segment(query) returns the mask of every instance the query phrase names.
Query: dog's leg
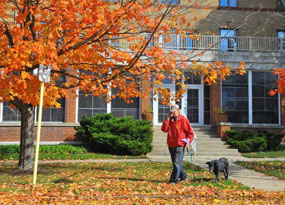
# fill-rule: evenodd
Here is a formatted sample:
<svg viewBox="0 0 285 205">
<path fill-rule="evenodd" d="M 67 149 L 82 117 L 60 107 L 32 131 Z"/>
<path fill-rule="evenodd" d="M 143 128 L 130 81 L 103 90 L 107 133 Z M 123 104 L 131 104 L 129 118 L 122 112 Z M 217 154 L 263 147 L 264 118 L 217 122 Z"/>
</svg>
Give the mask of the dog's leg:
<svg viewBox="0 0 285 205">
<path fill-rule="evenodd" d="M 215 182 L 219 181 L 219 172 L 216 172 L 215 175 L 216 175 Z"/>
<path fill-rule="evenodd" d="M 227 166 L 225 168 L 225 173 L 224 171 L 225 175 L 225 179 L 227 180 L 229 175 L 229 165 L 227 163 Z"/>
</svg>

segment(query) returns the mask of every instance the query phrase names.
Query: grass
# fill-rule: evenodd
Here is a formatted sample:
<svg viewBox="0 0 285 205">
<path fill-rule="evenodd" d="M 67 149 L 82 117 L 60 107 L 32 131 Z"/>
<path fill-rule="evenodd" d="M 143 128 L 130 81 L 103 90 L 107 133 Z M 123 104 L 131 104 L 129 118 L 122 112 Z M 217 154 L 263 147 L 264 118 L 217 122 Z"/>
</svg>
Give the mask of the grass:
<svg viewBox="0 0 285 205">
<path fill-rule="evenodd" d="M 176 185 L 169 185 L 168 182 L 172 167 L 171 163 L 153 162 L 144 162 L 136 163 L 127 162 L 123 163 L 90 163 L 40 164 L 38 170 L 37 187 L 31 187 L 32 173 L 19 174 L 15 168 L 17 164 L 11 165 L 0 164 L 0 201 L 5 204 L 24 204 L 27 200 L 31 203 L 68 203 L 91 204 L 96 202 L 100 204 L 148 204 L 152 203 L 157 204 L 213 204 L 218 202 L 221 204 L 232 204 L 249 196 L 248 200 L 252 202 L 261 200 L 278 204 L 281 198 L 285 196 L 283 192 L 265 192 L 252 190 L 232 180 L 225 181 L 222 176 L 219 183 L 215 183 L 213 174 L 200 168 L 195 166 L 195 175 L 197 180 L 194 180 L 190 163 L 184 163 L 185 170 L 190 180 L 186 182 L 181 182 Z"/>
<path fill-rule="evenodd" d="M 275 151 L 261 152 L 247 153 L 243 153 L 242 156 L 249 158 L 274 158 L 285 157 L 285 150 L 280 150 L 282 151 Z"/>
<path fill-rule="evenodd" d="M 238 161 L 237 164 L 245 167 L 256 171 L 261 172 L 267 175 L 272 176 L 278 177 L 280 179 L 285 180 L 285 165 L 284 161 L 271 161 L 251 162 L 244 162 Z"/>
</svg>

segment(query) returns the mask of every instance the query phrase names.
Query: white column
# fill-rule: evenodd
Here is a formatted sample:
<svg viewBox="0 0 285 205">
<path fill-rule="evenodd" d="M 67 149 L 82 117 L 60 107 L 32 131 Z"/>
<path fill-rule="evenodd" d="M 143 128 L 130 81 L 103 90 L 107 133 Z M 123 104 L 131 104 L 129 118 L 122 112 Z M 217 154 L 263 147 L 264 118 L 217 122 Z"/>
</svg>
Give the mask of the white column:
<svg viewBox="0 0 285 205">
<path fill-rule="evenodd" d="M 253 114 L 252 99 L 252 71 L 248 71 L 248 110 L 249 124 L 253 124 Z"/>
<path fill-rule="evenodd" d="M 75 122 L 78 123 L 78 117 L 79 103 L 79 89 L 76 90 L 76 96 L 77 94 L 76 99 L 76 105 L 75 110 L 76 108 L 75 113 L 76 116 L 74 117 L 76 117 Z M 66 109 L 65 110 L 66 112 Z"/>
<path fill-rule="evenodd" d="M 0 122 L 4 121 L 3 120 L 3 103 L 0 103 Z"/>
</svg>

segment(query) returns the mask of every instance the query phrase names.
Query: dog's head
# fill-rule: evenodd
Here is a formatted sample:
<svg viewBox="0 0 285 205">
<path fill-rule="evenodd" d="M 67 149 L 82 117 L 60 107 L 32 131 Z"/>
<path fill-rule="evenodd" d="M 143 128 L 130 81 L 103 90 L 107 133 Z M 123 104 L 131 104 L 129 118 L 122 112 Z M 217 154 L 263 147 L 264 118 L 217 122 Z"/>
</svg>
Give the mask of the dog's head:
<svg viewBox="0 0 285 205">
<path fill-rule="evenodd" d="M 209 169 L 210 172 L 214 170 L 214 165 L 215 161 L 213 160 L 205 163 L 208 165 Z"/>
</svg>

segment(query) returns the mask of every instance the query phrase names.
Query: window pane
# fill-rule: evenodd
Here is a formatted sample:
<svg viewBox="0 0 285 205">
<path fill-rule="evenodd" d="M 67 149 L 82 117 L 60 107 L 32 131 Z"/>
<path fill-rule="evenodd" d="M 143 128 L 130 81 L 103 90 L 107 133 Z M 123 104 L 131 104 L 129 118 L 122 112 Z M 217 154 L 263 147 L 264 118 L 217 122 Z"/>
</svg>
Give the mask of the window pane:
<svg viewBox="0 0 285 205">
<path fill-rule="evenodd" d="M 184 74 L 185 78 L 184 84 L 199 84 L 200 86 L 201 82 L 201 75 L 196 75 L 192 73 L 188 72 L 187 72 Z"/>
<path fill-rule="evenodd" d="M 81 120 L 83 116 L 91 117 L 93 115 L 92 110 L 93 109 L 78 109 L 78 120 L 80 121 Z"/>
<path fill-rule="evenodd" d="M 232 7 L 237 7 L 237 0 L 229 0 L 229 6 Z"/>
<path fill-rule="evenodd" d="M 105 97 L 105 95 L 101 97 L 93 96 L 92 95 L 93 99 L 93 108 L 107 108 L 107 102 L 105 100 L 106 95 Z"/>
<path fill-rule="evenodd" d="M 277 76 L 273 76 L 271 72 L 252 72 L 253 86 L 252 91 L 253 89 L 253 123 L 262 123 L 277 124 L 278 122 L 278 95 L 273 96 L 269 96 L 268 92 L 276 87 L 275 81 Z"/>
<path fill-rule="evenodd" d="M 248 123 L 248 87 L 247 83 L 248 77 L 247 75 L 242 76 L 233 74 L 235 75 L 232 75 L 228 78 L 222 84 L 222 106 L 227 110 L 228 116 L 228 121 L 234 123 Z"/>
<path fill-rule="evenodd" d="M 51 110 L 51 121 L 60 122 L 64 121 L 64 110 L 62 109 L 57 109 L 55 108 Z"/>
<path fill-rule="evenodd" d="M 253 97 L 264 97 L 265 93 L 266 95 L 265 90 L 263 85 L 253 85 L 252 88 L 252 93 Z"/>
<path fill-rule="evenodd" d="M 228 0 L 220 0 L 220 6 L 228 6 Z"/>
<path fill-rule="evenodd" d="M 262 110 L 264 110 L 265 106 L 265 103 L 263 98 L 253 98 L 252 103 L 253 111 Z"/>
<path fill-rule="evenodd" d="M 42 114 L 42 121 L 51 121 L 51 116 L 50 109 L 44 109 L 43 107 Z M 38 118 L 38 114 L 37 112 L 37 116 Z"/>
<path fill-rule="evenodd" d="M 4 106 L 3 104 L 3 121 L 20 121 L 21 119 L 21 115 L 18 109 L 13 109 L 9 107 L 11 106 Z"/>
<path fill-rule="evenodd" d="M 21 115 L 20 111 L 16 108 L 12 109 L 9 105 L 11 104 L 8 102 L 3 102 L 3 121 L 21 121 Z"/>
<path fill-rule="evenodd" d="M 83 94 L 83 96 L 81 93 L 79 96 L 79 107 L 82 108 L 88 108 L 92 107 L 92 95 L 85 96 L 87 95 Z"/>
</svg>

